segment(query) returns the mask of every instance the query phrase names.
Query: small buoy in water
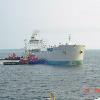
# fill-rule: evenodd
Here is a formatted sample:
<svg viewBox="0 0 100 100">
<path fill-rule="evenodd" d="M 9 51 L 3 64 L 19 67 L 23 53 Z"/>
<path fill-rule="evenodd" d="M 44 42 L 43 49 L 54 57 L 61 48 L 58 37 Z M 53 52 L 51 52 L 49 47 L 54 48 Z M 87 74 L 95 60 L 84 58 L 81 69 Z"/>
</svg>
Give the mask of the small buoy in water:
<svg viewBox="0 0 100 100">
<path fill-rule="evenodd" d="M 46 99 L 48 100 L 56 100 L 56 98 L 54 94 L 55 93 L 50 92 L 49 94 L 49 98 Z"/>
</svg>

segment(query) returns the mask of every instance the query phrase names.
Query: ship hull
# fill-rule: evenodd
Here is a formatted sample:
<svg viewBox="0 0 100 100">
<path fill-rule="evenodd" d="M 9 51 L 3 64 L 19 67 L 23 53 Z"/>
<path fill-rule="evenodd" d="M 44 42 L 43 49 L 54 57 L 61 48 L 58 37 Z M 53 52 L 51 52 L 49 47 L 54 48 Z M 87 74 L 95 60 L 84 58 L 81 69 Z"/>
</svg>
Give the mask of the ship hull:
<svg viewBox="0 0 100 100">
<path fill-rule="evenodd" d="M 52 65 L 82 65 L 83 64 L 84 52 L 84 46 L 82 45 L 61 45 L 57 47 L 50 48 L 46 51 L 35 52 L 34 54 L 38 57 L 38 58 L 43 59 L 45 60 L 47 64 Z"/>
</svg>

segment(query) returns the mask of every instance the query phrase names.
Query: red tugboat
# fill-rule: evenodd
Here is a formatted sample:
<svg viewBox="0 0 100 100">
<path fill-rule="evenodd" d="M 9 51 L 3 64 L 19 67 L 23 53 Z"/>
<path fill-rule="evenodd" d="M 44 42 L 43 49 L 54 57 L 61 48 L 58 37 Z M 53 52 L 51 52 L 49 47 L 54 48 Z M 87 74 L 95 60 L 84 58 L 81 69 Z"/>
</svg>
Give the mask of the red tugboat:
<svg viewBox="0 0 100 100">
<path fill-rule="evenodd" d="M 34 56 L 36 55 L 29 54 L 28 56 L 22 57 L 21 58 L 19 62 L 21 64 L 37 64 L 39 60 L 38 57 Z"/>
<path fill-rule="evenodd" d="M 15 53 L 11 53 L 13 54 L 9 54 L 7 58 L 3 59 L 6 60 L 20 60 L 20 57 L 18 55 L 17 57 Z"/>
<path fill-rule="evenodd" d="M 8 57 L 1 59 L 0 60 L 1 60 L 1 64 L 6 65 L 19 65 L 19 61 L 21 57 L 15 55 L 17 54 L 13 53 L 11 54 L 9 54 Z"/>
</svg>

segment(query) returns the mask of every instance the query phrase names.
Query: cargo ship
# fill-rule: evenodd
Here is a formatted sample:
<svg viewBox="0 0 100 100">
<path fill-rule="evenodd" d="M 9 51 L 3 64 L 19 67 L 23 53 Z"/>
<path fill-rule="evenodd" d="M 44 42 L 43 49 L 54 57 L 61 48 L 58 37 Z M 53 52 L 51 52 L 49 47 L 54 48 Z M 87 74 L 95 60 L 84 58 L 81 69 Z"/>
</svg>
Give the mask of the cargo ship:
<svg viewBox="0 0 100 100">
<path fill-rule="evenodd" d="M 26 43 L 24 44 L 28 46 L 25 46 L 25 50 L 26 49 L 30 52 L 36 56 L 40 59 L 41 59 L 47 63 L 47 64 L 52 65 L 82 65 L 83 63 L 84 56 L 85 46 L 83 45 L 70 44 L 68 43 L 64 44 L 60 44 L 57 46 L 52 46 L 46 47 L 46 46 L 43 42 L 43 40 L 37 38 L 38 33 L 36 32 L 34 32 L 31 37 L 27 44 Z M 70 40 L 70 35 L 69 37 L 69 42 Z"/>
</svg>

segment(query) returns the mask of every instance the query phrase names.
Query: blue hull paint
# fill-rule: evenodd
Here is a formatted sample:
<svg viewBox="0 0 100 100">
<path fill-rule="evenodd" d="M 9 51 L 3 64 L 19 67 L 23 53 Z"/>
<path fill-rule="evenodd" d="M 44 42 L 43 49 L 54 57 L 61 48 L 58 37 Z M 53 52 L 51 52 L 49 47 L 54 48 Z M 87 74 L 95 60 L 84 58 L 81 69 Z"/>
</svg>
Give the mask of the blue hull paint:
<svg viewBox="0 0 100 100">
<path fill-rule="evenodd" d="M 83 63 L 83 61 L 49 61 L 45 59 L 41 59 L 39 60 L 34 62 L 32 61 L 29 62 L 29 64 L 41 64 L 54 65 L 60 66 L 65 65 L 75 65 L 73 66 L 78 65 L 82 65 Z"/>
<path fill-rule="evenodd" d="M 47 61 L 43 59 L 40 59 L 36 61 L 29 61 L 28 64 L 47 64 Z"/>
<path fill-rule="evenodd" d="M 47 64 L 50 65 L 82 65 L 83 63 L 83 61 L 47 61 Z"/>
</svg>

